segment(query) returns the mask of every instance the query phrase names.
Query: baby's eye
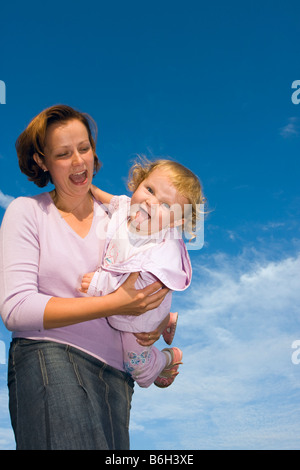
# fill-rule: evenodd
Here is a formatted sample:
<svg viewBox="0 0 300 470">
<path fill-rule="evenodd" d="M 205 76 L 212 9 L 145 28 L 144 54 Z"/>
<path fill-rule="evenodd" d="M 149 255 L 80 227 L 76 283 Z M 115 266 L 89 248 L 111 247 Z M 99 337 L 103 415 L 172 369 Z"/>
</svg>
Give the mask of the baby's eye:
<svg viewBox="0 0 300 470">
<path fill-rule="evenodd" d="M 151 194 L 155 194 L 154 193 L 151 187 L 147 187 L 147 189 L 146 187 L 147 191 L 151 193 Z"/>
<path fill-rule="evenodd" d="M 166 207 L 164 208 L 170 209 L 170 205 L 166 203 L 161 203 L 161 206 Z"/>
</svg>

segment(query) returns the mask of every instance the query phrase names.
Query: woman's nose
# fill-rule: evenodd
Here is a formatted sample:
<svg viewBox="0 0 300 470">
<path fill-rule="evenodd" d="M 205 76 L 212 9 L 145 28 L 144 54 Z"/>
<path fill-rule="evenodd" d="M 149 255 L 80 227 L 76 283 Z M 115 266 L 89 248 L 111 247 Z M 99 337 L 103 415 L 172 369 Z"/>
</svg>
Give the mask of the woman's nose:
<svg viewBox="0 0 300 470">
<path fill-rule="evenodd" d="M 76 149 L 73 153 L 72 158 L 72 164 L 73 166 L 77 166 L 83 162 L 82 158 L 80 154 Z"/>
</svg>

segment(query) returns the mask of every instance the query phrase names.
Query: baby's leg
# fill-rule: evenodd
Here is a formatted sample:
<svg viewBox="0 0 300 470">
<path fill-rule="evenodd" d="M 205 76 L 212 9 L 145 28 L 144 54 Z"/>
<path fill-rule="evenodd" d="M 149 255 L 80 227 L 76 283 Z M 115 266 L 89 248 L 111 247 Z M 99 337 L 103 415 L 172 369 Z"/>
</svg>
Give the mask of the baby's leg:
<svg viewBox="0 0 300 470">
<path fill-rule="evenodd" d="M 166 355 L 153 346 L 148 347 L 142 346 L 137 343 L 136 338 L 133 333 L 123 332 L 121 333 L 123 345 L 123 357 L 125 369 L 140 386 L 145 388 L 150 386 L 154 382 L 166 365 L 167 361 Z"/>
</svg>

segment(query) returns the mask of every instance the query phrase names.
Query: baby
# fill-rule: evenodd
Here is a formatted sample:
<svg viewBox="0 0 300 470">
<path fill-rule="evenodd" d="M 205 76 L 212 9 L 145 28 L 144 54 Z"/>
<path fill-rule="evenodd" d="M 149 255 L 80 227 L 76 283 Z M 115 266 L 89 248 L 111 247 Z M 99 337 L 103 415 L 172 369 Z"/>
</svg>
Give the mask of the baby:
<svg viewBox="0 0 300 470">
<path fill-rule="evenodd" d="M 145 347 L 138 344 L 133 333 L 154 331 L 170 313 L 172 291 L 183 291 L 190 285 L 192 272 L 189 256 L 182 238 L 182 231 L 192 233 L 196 225 L 198 207 L 203 202 L 201 185 L 196 175 L 179 163 L 169 160 L 157 160 L 153 162 L 138 162 L 131 169 L 128 186 L 133 193 L 131 199 L 126 196 L 113 196 L 93 186 L 92 191 L 95 198 L 107 205 L 110 216 L 107 232 L 103 258 L 96 273 L 89 273 L 83 276 L 81 290 L 89 295 L 105 295 L 115 290 L 124 282 L 131 272 L 140 272 L 135 288 L 142 288 L 158 279 L 170 290 L 159 307 L 139 316 L 112 316 L 107 319 L 111 326 L 121 331 L 122 338 L 125 369 L 141 387 L 148 387 L 154 382 L 160 388 L 168 387 L 175 380 L 182 357 L 182 351 L 175 347 L 159 350 L 154 346 Z M 168 327 L 169 333 L 165 332 L 164 337 L 167 343 L 171 343 L 177 320 L 177 314 L 172 314 Z"/>
</svg>

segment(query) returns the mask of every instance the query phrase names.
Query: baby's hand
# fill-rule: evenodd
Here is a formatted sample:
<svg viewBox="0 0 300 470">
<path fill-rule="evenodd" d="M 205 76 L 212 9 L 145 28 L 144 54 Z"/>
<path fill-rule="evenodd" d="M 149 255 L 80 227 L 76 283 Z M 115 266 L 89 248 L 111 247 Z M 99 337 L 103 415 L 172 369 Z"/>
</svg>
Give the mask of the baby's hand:
<svg viewBox="0 0 300 470">
<path fill-rule="evenodd" d="M 89 273 L 84 274 L 81 283 L 81 288 L 79 290 L 84 293 L 87 293 L 89 286 L 93 277 L 95 273 L 93 272 Z"/>
<path fill-rule="evenodd" d="M 109 205 L 111 198 L 112 200 L 113 195 L 106 192 L 100 189 L 94 185 L 92 184 L 90 188 L 90 190 L 94 198 L 99 201 L 106 205 Z"/>
<path fill-rule="evenodd" d="M 99 188 L 92 184 L 91 183 L 90 190 L 92 194 L 96 200 L 100 200 L 101 192 Z"/>
</svg>

